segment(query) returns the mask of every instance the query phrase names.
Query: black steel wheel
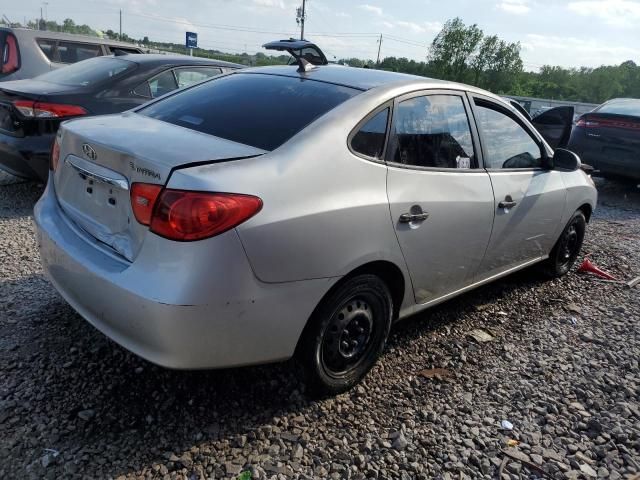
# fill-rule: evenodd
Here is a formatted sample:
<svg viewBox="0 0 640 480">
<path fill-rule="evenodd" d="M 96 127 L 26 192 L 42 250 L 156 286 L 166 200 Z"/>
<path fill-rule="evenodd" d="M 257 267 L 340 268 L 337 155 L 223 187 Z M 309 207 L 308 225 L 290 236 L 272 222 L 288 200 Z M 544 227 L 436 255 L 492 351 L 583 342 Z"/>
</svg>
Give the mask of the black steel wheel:
<svg viewBox="0 0 640 480">
<path fill-rule="evenodd" d="M 324 299 L 313 314 L 300 342 L 297 353 L 302 364 L 308 389 L 312 396 L 321 396 L 335 394 L 348 390 L 358 383 L 372 367 L 383 350 L 391 325 L 393 307 L 391 295 L 387 286 L 380 278 L 374 275 L 366 274 L 348 279 Z"/>
<path fill-rule="evenodd" d="M 559 277 L 568 273 L 575 263 L 581 249 L 584 237 L 586 225 L 586 220 L 582 211 L 578 210 L 573 215 L 566 226 L 544 265 L 544 269 L 547 274 L 553 277 Z"/>
</svg>

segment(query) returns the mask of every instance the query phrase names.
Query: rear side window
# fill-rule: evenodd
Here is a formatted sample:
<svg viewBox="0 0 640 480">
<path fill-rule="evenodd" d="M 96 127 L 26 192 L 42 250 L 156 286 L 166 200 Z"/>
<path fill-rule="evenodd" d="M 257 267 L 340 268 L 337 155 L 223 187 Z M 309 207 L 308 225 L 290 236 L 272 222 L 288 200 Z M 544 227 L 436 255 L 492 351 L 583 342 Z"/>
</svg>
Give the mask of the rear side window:
<svg viewBox="0 0 640 480">
<path fill-rule="evenodd" d="M 141 53 L 140 50 L 134 48 L 130 48 L 117 46 L 107 46 L 108 50 L 112 53 L 139 54 Z"/>
<path fill-rule="evenodd" d="M 57 46 L 56 62 L 65 63 L 70 64 L 102 55 L 102 51 L 100 45 L 79 43 L 74 42 L 60 41 Z"/>
<path fill-rule="evenodd" d="M 37 39 L 37 43 L 40 49 L 50 61 L 55 61 L 55 41 L 53 40 L 41 39 Z"/>
<path fill-rule="evenodd" d="M 194 83 L 196 83 L 221 74 L 222 72 L 221 68 L 199 67 L 187 67 L 183 68 L 175 69 L 175 73 L 179 88 L 183 88 Z"/>
<path fill-rule="evenodd" d="M 468 169 L 474 167 L 475 158 L 471 133 L 468 119 L 462 97 L 454 95 L 430 95 L 411 98 L 399 103 L 394 114 L 394 136 L 391 162 L 412 166 L 435 168 Z"/>
<path fill-rule="evenodd" d="M 387 122 L 389 114 L 388 108 L 379 112 L 366 122 L 353 137 L 351 141 L 351 146 L 354 151 L 365 156 L 377 159 L 381 159 L 383 155 L 383 150 L 386 136 Z"/>
<path fill-rule="evenodd" d="M 608 102 L 595 109 L 595 112 L 634 116 L 640 116 L 640 101 L 635 99 L 617 99 Z"/>
<path fill-rule="evenodd" d="M 136 64 L 128 61 L 109 57 L 100 57 L 91 59 L 71 65 L 67 67 L 51 71 L 37 77 L 40 80 L 52 83 L 64 85 L 81 87 L 86 86 L 91 86 L 110 79 L 136 68 Z"/>
<path fill-rule="evenodd" d="M 185 90 L 141 109 L 139 113 L 160 120 L 187 128 L 266 150 L 272 150 L 280 146 L 320 116 L 362 91 L 353 88 L 295 77 L 258 74 L 231 74 Z"/>
<path fill-rule="evenodd" d="M 12 33 L 0 31 L 0 55 L 1 74 L 9 74 L 17 71 L 20 67 L 20 56 L 17 39 Z"/>
</svg>

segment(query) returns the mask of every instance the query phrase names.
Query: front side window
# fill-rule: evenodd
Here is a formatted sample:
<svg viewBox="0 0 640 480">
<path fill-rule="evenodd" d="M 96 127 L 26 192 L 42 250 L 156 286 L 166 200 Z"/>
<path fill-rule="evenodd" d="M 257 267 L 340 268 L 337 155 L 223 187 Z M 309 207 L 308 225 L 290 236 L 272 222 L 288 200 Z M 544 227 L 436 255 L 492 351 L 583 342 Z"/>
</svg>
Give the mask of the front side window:
<svg viewBox="0 0 640 480">
<path fill-rule="evenodd" d="M 56 61 L 62 63 L 74 63 L 91 58 L 99 56 L 102 54 L 101 47 L 98 45 L 86 44 L 71 42 L 61 41 L 58 43 L 57 50 Z"/>
<path fill-rule="evenodd" d="M 475 163 L 473 144 L 469 122 L 462 98 L 455 95 L 429 95 L 416 97 L 400 102 L 396 109 L 394 124 L 394 141 L 390 160 L 396 163 L 419 167 L 465 169 L 473 168 Z"/>
<path fill-rule="evenodd" d="M 280 146 L 311 123 L 340 104 L 360 93 L 361 90 L 334 84 L 302 78 L 255 73 L 236 73 L 220 77 L 186 89 L 141 109 L 139 113 L 156 119 L 211 135 L 270 151 Z"/>
<path fill-rule="evenodd" d="M 386 108 L 375 115 L 364 124 L 353 137 L 351 141 L 351 146 L 354 151 L 368 157 L 378 159 L 382 158 L 387 126 L 387 121 L 390 109 Z"/>
<path fill-rule="evenodd" d="M 202 67 L 190 67 L 186 68 L 180 68 L 175 70 L 176 77 L 179 89 L 187 86 L 221 74 L 222 72 L 220 68 Z"/>
<path fill-rule="evenodd" d="M 484 157 L 485 168 L 490 169 L 529 168 L 540 168 L 542 164 L 542 158 L 540 146 L 524 128 L 515 120 L 502 112 L 481 104 L 476 101 L 478 126 L 481 131 L 485 156 Z"/>
<path fill-rule="evenodd" d="M 172 91 L 176 89 L 177 87 L 176 81 L 173 73 L 170 69 L 160 74 L 148 81 L 151 96 L 154 98 L 161 96 Z"/>
</svg>

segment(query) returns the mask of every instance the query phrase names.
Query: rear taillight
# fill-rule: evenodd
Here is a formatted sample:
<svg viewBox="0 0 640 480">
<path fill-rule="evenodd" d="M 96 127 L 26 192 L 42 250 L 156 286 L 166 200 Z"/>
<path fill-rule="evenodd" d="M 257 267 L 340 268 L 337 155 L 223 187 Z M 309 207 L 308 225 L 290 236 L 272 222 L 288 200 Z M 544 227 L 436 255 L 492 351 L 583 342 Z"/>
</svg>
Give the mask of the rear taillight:
<svg viewBox="0 0 640 480">
<path fill-rule="evenodd" d="M 151 222 L 152 215 L 154 206 L 159 195 L 162 189 L 161 185 L 148 184 L 142 183 L 133 183 L 131 190 L 131 200 L 133 213 L 137 221 L 142 224 L 148 226 Z"/>
<path fill-rule="evenodd" d="M 215 236 L 233 228 L 247 220 L 260 211 L 262 207 L 262 199 L 250 195 L 227 193 L 211 193 L 166 189 L 161 192 L 153 209 L 150 226 L 150 230 L 159 235 L 173 240 L 184 241 L 193 241 Z"/>
<path fill-rule="evenodd" d="M 56 171 L 58 165 L 60 153 L 60 138 L 62 136 L 58 133 L 53 143 L 51 154 L 49 167 L 51 171 Z"/>
<path fill-rule="evenodd" d="M 14 35 L 8 34 L 5 39 L 4 47 L 2 51 L 1 64 L 1 74 L 7 74 L 12 73 L 18 70 L 20 65 L 19 52 L 18 53 L 17 41 Z"/>
<path fill-rule="evenodd" d="M 58 118 L 83 115 L 87 115 L 87 111 L 82 107 L 74 105 L 39 102 L 28 100 L 17 100 L 12 103 L 20 113 L 26 117 L 31 118 Z"/>
<path fill-rule="evenodd" d="M 577 120 L 576 126 L 586 128 L 617 128 L 631 130 L 640 130 L 640 122 L 635 122 L 630 120 L 610 118 L 590 117 L 584 118 L 584 117 Z"/>
</svg>

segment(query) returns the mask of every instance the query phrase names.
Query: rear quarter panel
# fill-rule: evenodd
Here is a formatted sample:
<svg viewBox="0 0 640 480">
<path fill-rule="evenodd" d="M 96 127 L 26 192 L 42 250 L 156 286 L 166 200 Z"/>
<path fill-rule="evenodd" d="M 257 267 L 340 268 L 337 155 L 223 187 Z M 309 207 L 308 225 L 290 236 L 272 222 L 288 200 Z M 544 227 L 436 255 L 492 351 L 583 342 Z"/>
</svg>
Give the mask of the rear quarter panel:
<svg viewBox="0 0 640 480">
<path fill-rule="evenodd" d="M 341 276 L 370 261 L 385 260 L 396 264 L 405 276 L 406 284 L 410 286 L 406 269 L 391 223 L 386 188 L 387 169 L 385 165 L 360 158 L 351 153 L 347 146 L 347 137 L 352 129 L 368 113 L 387 100 L 370 93 L 363 93 L 325 115 L 278 149 L 261 157 L 214 164 L 175 171 L 169 181 L 168 187 L 242 193 L 260 196 L 264 204 L 261 212 L 237 228 L 255 274 L 262 282 L 287 282 L 305 279 Z"/>
</svg>

